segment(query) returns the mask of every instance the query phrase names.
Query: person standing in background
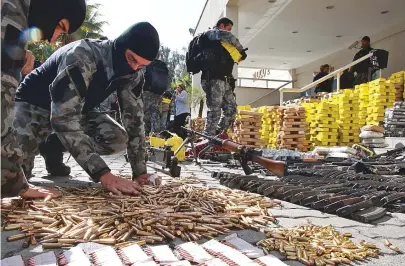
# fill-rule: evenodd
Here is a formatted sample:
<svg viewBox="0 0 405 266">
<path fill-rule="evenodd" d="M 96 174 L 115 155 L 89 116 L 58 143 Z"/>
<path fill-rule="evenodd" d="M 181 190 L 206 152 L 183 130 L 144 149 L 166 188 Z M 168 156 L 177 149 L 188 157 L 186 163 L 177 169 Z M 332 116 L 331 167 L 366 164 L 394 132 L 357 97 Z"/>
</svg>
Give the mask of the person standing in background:
<svg viewBox="0 0 405 266">
<path fill-rule="evenodd" d="M 371 71 L 371 63 L 369 59 L 367 59 L 353 66 L 350 70 L 350 72 L 355 73 L 356 73 L 354 83 L 354 85 L 357 85 L 369 82 L 373 73 Z M 370 53 L 373 49 L 370 45 L 370 39 L 368 36 L 364 36 L 361 41 L 361 47 L 362 49 L 358 52 L 356 54 L 353 59 L 353 61 L 355 61 L 366 55 Z"/>
<path fill-rule="evenodd" d="M 185 87 L 183 84 L 179 84 L 176 89 L 175 92 L 176 93 L 175 98 L 175 109 L 176 107 L 174 122 L 174 131 L 176 134 L 184 139 L 185 135 L 181 128 L 181 127 L 185 125 L 186 118 L 190 115 L 190 110 L 188 102 L 188 95 L 186 91 Z"/>
<path fill-rule="evenodd" d="M 329 93 L 332 92 L 332 82 L 333 78 L 326 80 L 316 86 L 315 91 L 316 94 L 321 92 L 325 92 Z M 320 72 L 314 77 L 313 82 L 314 82 L 328 75 L 329 73 L 330 66 L 327 64 L 320 66 Z"/>
<path fill-rule="evenodd" d="M 165 91 L 162 97 L 161 106 L 161 130 L 166 130 L 167 128 L 167 124 L 169 113 L 171 100 L 172 96 L 170 92 L 169 91 Z"/>
<path fill-rule="evenodd" d="M 237 111 L 237 107 L 233 84 L 235 81 L 232 73 L 234 64 L 234 60 L 226 49 L 221 44 L 221 42 L 229 43 L 237 49 L 241 55 L 241 60 L 245 60 L 247 56 L 244 48 L 236 37 L 231 32 L 234 23 L 228 18 L 224 17 L 219 19 L 214 28 L 203 33 L 208 38 L 210 47 L 205 48 L 213 53 L 211 65 L 202 70 L 201 79 L 201 84 L 202 88 L 206 94 L 207 116 L 204 133 L 210 135 L 217 135 L 222 131 L 228 129 L 231 123 L 235 118 Z"/>
<path fill-rule="evenodd" d="M 148 90 L 144 88 L 143 92 L 144 110 L 144 120 L 145 132 L 146 136 L 150 135 L 152 133 L 159 133 L 160 131 L 160 111 L 159 109 L 161 100 L 161 96 L 158 95 L 153 92 Z"/>
</svg>

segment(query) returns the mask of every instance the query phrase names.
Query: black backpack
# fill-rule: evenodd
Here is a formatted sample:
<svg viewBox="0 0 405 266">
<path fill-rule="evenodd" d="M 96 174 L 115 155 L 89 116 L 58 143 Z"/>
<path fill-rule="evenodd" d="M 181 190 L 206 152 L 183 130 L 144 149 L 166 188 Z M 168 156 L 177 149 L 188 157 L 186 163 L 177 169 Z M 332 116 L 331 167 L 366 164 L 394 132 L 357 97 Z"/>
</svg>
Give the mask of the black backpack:
<svg viewBox="0 0 405 266">
<path fill-rule="evenodd" d="M 156 59 L 152 63 L 145 67 L 145 80 L 144 89 L 152 92 L 158 95 L 161 95 L 168 89 L 169 85 L 169 71 L 166 63 L 160 60 Z"/>
<path fill-rule="evenodd" d="M 203 55 L 203 47 L 204 43 L 203 43 L 206 36 L 202 33 L 203 34 L 199 34 L 190 41 L 186 55 L 186 64 L 187 72 L 189 73 L 196 74 L 198 73 L 205 68 L 205 65 Z"/>
</svg>

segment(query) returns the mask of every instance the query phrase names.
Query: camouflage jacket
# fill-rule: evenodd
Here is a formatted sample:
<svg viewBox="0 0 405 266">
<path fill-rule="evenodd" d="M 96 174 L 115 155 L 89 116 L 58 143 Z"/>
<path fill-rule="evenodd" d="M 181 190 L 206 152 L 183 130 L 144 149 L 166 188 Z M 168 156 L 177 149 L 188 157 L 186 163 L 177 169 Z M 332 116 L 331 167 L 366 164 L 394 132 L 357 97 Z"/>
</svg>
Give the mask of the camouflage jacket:
<svg viewBox="0 0 405 266">
<path fill-rule="evenodd" d="M 234 46 L 238 49 L 239 52 L 242 52 L 244 49 L 242 45 L 240 43 L 237 37 L 231 32 L 214 27 L 214 28 L 207 31 L 205 33 L 209 40 L 214 41 L 219 41 L 226 42 Z"/>
<path fill-rule="evenodd" d="M 23 30 L 27 28 L 28 13 L 31 0 L 1 0 L 1 52 L 2 50 L 1 59 L 1 72 L 15 79 L 16 86 L 21 78 L 21 70 L 24 64 L 25 57 L 26 41 L 22 38 L 21 38 Z"/>
<path fill-rule="evenodd" d="M 112 93 L 116 90 L 122 114 L 122 121 L 129 137 L 128 146 L 128 156 L 134 176 L 146 173 L 145 150 L 145 138 L 143 118 L 142 88 L 145 81 L 141 70 L 123 77 L 115 77 L 112 62 L 112 52 L 113 42 L 86 39 L 74 42 L 59 49 L 47 60 L 52 60 L 52 56 L 57 56 L 56 61 L 58 66 L 56 77 L 50 86 L 51 101 L 51 126 L 67 149 L 88 174 L 97 182 L 102 175 L 110 171 L 109 167 L 95 150 L 90 137 L 85 134 L 80 123 L 82 115 L 96 107 L 101 103 Z"/>
</svg>

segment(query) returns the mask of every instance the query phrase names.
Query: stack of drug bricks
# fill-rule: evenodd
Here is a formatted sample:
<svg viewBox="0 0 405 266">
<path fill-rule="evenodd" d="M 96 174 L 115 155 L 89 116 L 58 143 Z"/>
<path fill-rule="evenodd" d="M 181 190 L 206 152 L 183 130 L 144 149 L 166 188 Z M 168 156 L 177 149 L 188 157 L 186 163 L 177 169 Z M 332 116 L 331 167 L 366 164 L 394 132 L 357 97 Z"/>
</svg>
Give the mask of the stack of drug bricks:
<svg viewBox="0 0 405 266">
<path fill-rule="evenodd" d="M 272 106 L 262 106 L 258 108 L 257 111 L 263 114 L 262 117 L 262 125 L 260 130 L 261 134 L 260 138 L 266 147 L 269 142 L 270 133 L 271 123 L 271 112 Z"/>
<path fill-rule="evenodd" d="M 234 141 L 248 147 L 257 148 L 262 147 L 264 144 L 261 138 L 261 134 L 260 130 L 262 126 L 262 119 L 263 113 L 258 112 L 239 110 L 238 113 L 238 117 L 235 121 L 234 125 L 233 138 Z"/>
<path fill-rule="evenodd" d="M 385 136 L 390 137 L 405 137 L 405 102 L 401 101 L 403 102 L 395 102 L 393 108 L 390 108 L 386 109 L 385 116 L 384 124 L 385 132 Z"/>
<path fill-rule="evenodd" d="M 159 187 L 143 186 L 141 195 L 136 197 L 128 196 L 114 196 L 102 189 L 80 188 L 70 188 L 62 191 L 63 197 L 46 201 L 42 200 L 28 200 L 14 199 L 7 206 L 3 201 L 1 211 L 4 224 L 3 230 L 20 230 L 20 233 L 7 237 L 8 242 L 31 237 L 41 243 L 43 248 L 53 248 L 70 247 L 77 243 L 90 242 L 119 246 L 144 243 L 153 244 L 180 238 L 185 241 L 195 241 L 205 238 L 209 239 L 218 235 L 228 233 L 232 229 L 253 229 L 259 231 L 276 220 L 267 210 L 280 202 L 272 201 L 259 195 L 235 190 L 203 187 L 199 184 L 189 184 L 192 182 L 179 180 L 168 183 Z"/>
<path fill-rule="evenodd" d="M 338 105 L 333 103 L 328 102 L 328 100 L 323 99 L 319 104 L 315 104 L 313 107 L 315 110 L 315 114 L 311 118 L 310 132 L 311 136 L 310 141 L 316 146 L 336 146 L 338 142 L 338 124 L 339 114 Z"/>
<path fill-rule="evenodd" d="M 196 118 L 191 121 L 191 126 L 193 130 L 202 132 L 203 130 L 204 132 L 205 122 L 205 118 Z"/>
<path fill-rule="evenodd" d="M 368 123 L 367 122 L 368 113 L 369 99 L 369 87 L 368 83 L 364 83 L 356 86 L 354 91 L 359 95 L 359 104 L 358 123 L 360 128 Z"/>
<path fill-rule="evenodd" d="M 319 105 L 320 101 L 321 100 L 315 99 L 311 99 L 310 101 L 306 101 L 302 103 L 303 108 L 304 107 L 306 114 L 306 121 L 308 126 L 307 127 L 305 133 L 306 142 L 308 143 L 308 148 L 312 150 L 315 146 L 315 144 L 311 139 L 311 124 L 313 123 L 313 119 L 315 119 L 315 115 L 317 114 L 317 106 Z"/>
<path fill-rule="evenodd" d="M 280 107 L 279 110 L 280 118 L 278 136 L 277 134 L 278 142 L 278 147 L 288 149 L 296 149 L 300 151 L 306 151 L 308 147 L 306 146 L 305 137 L 305 131 L 307 125 L 305 115 L 305 108 L 298 106 L 292 106 L 288 107 Z"/>
<path fill-rule="evenodd" d="M 404 83 L 405 76 L 405 72 L 404 70 L 396 73 L 394 73 L 392 74 L 389 79 L 392 84 L 394 85 L 395 89 L 395 102 L 399 102 L 404 101 L 405 96 Z"/>
<path fill-rule="evenodd" d="M 269 135 L 269 147 L 272 148 L 277 148 L 277 138 L 279 127 L 280 119 L 279 106 L 273 106 L 270 112 L 270 116 Z"/>
<path fill-rule="evenodd" d="M 385 109 L 392 107 L 395 100 L 395 86 L 384 78 L 380 78 L 373 81 L 369 82 L 369 101 L 367 123 L 369 125 L 378 125 L 384 121 Z"/>
<path fill-rule="evenodd" d="M 339 94 L 332 96 L 337 99 L 335 100 L 339 107 L 339 118 L 338 122 L 339 128 L 339 146 L 351 146 L 354 144 L 359 143 L 360 139 L 359 138 L 360 126 L 358 122 L 359 108 L 359 97 L 358 92 L 350 89 L 340 90 Z"/>
</svg>

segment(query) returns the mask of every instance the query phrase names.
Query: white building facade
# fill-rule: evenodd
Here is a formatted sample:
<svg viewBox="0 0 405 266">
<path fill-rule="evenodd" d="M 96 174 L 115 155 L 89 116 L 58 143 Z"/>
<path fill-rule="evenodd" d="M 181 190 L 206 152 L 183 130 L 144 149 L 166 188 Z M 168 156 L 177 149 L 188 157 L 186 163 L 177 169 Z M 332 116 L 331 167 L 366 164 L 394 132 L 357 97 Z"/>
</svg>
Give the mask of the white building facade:
<svg viewBox="0 0 405 266">
<path fill-rule="evenodd" d="M 195 29 L 194 35 L 202 32 L 215 25 L 219 18 L 228 16 L 234 23 L 232 33 L 238 37 L 243 46 L 249 48 L 247 59 L 234 68 L 234 76 L 239 79 L 236 91 L 238 105 L 250 104 L 254 106 L 279 104 L 277 87 L 283 86 L 289 88 L 300 88 L 312 82 L 314 72 L 318 71 L 321 64 L 328 64 L 337 69 L 351 62 L 360 45 L 351 45 L 366 35 L 371 38 L 371 47 L 382 49 L 390 51 L 388 67 L 381 72 L 383 76 L 405 69 L 405 1 L 399 0 L 251 0 L 207 0 Z M 200 75 L 193 75 L 193 85 L 200 88 Z M 285 96 L 285 100 L 299 96 L 292 93 Z M 288 80 L 293 81 L 287 84 L 282 82 Z"/>
</svg>

